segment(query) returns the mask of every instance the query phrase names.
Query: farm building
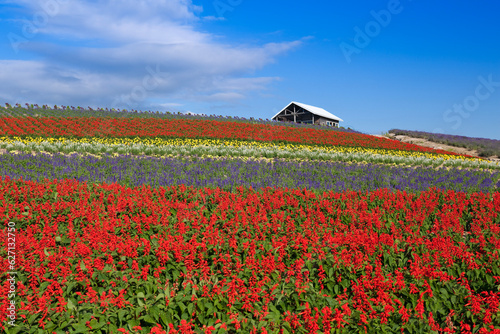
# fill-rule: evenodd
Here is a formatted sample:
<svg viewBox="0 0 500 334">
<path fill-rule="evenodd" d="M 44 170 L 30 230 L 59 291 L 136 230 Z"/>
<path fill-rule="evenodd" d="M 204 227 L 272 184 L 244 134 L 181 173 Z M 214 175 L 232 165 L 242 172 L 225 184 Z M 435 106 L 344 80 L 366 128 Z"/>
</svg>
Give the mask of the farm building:
<svg viewBox="0 0 500 334">
<path fill-rule="evenodd" d="M 272 120 L 309 124 L 314 124 L 328 126 L 339 127 L 339 122 L 343 120 L 327 111 L 321 108 L 305 104 L 291 101 L 292 102 L 274 116 L 273 115 Z"/>
</svg>

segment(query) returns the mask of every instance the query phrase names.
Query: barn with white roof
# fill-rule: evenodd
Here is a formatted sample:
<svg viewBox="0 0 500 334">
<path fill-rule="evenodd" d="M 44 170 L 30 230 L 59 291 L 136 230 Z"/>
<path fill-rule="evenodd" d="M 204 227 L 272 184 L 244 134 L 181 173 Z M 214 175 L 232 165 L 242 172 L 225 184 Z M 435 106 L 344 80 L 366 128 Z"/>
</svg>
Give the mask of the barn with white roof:
<svg viewBox="0 0 500 334">
<path fill-rule="evenodd" d="M 308 124 L 314 124 L 328 126 L 339 127 L 339 122 L 343 120 L 327 111 L 321 108 L 293 101 L 274 116 L 273 115 L 272 120 Z"/>
</svg>

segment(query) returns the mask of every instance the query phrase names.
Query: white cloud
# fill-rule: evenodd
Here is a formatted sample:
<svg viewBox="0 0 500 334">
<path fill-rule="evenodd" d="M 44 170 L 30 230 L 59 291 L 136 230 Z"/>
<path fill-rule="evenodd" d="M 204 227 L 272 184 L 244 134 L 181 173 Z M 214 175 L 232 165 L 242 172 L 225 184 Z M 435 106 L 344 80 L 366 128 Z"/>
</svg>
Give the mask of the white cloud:
<svg viewBox="0 0 500 334">
<path fill-rule="evenodd" d="M 158 105 L 160 105 L 160 106 L 169 108 L 170 107 L 178 107 L 184 105 L 180 103 L 162 103 Z"/>
<path fill-rule="evenodd" d="M 61 104 L 62 102 L 71 101 L 79 102 L 80 104 L 100 102 L 100 96 L 112 93 L 117 90 L 126 88 L 126 85 L 119 78 L 109 75 L 104 75 L 96 73 L 90 73 L 67 68 L 61 68 L 37 61 L 0 60 L 0 81 L 9 84 L 4 85 L 0 93 L 1 100 L 10 101 L 17 103 L 28 102 L 53 103 Z"/>
<path fill-rule="evenodd" d="M 233 92 L 227 92 L 223 93 L 216 93 L 209 96 L 205 96 L 202 100 L 207 101 L 225 101 L 238 100 L 244 98 L 244 95 L 239 93 Z"/>
<path fill-rule="evenodd" d="M 88 102 L 108 106 L 118 100 L 134 108 L 147 105 L 149 99 L 179 100 L 214 101 L 232 101 L 244 98 L 249 91 L 262 90 L 277 78 L 267 77 L 254 77 L 256 71 L 275 60 L 280 55 L 299 46 L 301 41 L 283 42 L 260 45 L 250 45 L 221 42 L 221 38 L 200 29 L 206 17 L 201 18 L 202 8 L 192 4 L 190 0 L 96 0 L 92 1 L 44 0 L 21 0 L 16 3 L 25 7 L 33 16 L 44 12 L 48 18 L 45 24 L 39 26 L 35 36 L 19 46 L 22 51 L 37 55 L 37 60 L 18 60 L 0 61 L 0 80 L 10 82 L 9 86 L 0 92 L 0 99 L 16 102 L 20 100 L 64 104 Z"/>
</svg>

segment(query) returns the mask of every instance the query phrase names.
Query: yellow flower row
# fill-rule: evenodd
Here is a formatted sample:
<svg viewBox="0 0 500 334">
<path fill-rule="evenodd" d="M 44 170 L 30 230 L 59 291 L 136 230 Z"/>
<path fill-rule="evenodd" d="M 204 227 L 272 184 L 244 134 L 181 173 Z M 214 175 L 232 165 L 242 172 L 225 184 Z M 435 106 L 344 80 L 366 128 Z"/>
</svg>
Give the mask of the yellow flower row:
<svg viewBox="0 0 500 334">
<path fill-rule="evenodd" d="M 317 146 L 289 143 L 275 143 L 255 141 L 226 140 L 216 139 L 203 139 L 181 138 L 172 139 L 152 138 L 100 138 L 96 137 L 92 138 L 46 138 L 42 137 L 32 138 L 8 137 L 0 137 L 0 142 L 8 143 L 21 142 L 25 144 L 36 144 L 44 142 L 64 144 L 74 144 L 83 143 L 91 144 L 130 146 L 140 144 L 146 146 L 154 146 L 158 147 L 165 146 L 216 146 L 278 149 L 282 150 L 295 151 L 299 150 L 306 151 L 336 153 L 346 153 L 351 154 L 355 153 L 379 155 L 387 155 L 411 158 L 424 158 L 448 160 L 453 159 L 460 159 L 466 161 L 476 161 L 479 159 L 460 156 L 443 154 L 435 154 L 423 152 L 416 152 L 381 149 L 375 149 L 359 147 L 325 146 Z"/>
</svg>

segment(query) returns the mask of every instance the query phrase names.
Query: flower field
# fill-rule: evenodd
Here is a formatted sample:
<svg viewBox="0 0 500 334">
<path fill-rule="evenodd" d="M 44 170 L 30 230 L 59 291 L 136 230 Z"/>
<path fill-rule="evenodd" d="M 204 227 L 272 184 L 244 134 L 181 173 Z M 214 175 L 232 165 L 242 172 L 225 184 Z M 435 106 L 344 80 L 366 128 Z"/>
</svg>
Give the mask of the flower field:
<svg viewBox="0 0 500 334">
<path fill-rule="evenodd" d="M 75 117 L 76 110 L 46 110 L 49 117 L 33 117 L 34 109 L 14 108 L 0 118 L 0 180 L 1 262 L 0 324 L 4 333 L 500 333 L 500 167 L 496 163 L 348 131 L 231 120 L 147 117 L 86 116 Z"/>
<path fill-rule="evenodd" d="M 363 147 L 423 152 L 443 153 L 454 155 L 455 153 L 447 152 L 372 136 L 362 134 L 313 129 L 302 129 L 281 126 L 206 120 L 191 120 L 187 119 L 173 120 L 166 120 L 146 118 L 127 119 L 112 118 L 76 117 L 57 118 L 53 117 L 38 118 L 26 117 L 22 118 L 10 117 L 1 117 L 0 122 L 0 135 L 35 136 L 53 137 L 57 136 L 70 137 L 148 137 L 203 138 L 216 138 L 263 141 L 268 142 L 285 142 L 303 144 L 327 145 L 355 147 Z"/>
</svg>

